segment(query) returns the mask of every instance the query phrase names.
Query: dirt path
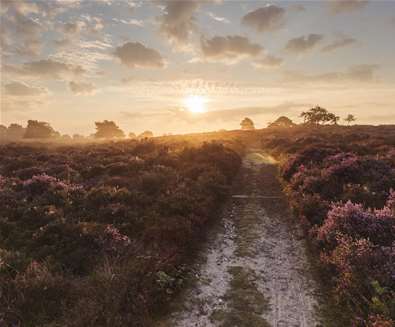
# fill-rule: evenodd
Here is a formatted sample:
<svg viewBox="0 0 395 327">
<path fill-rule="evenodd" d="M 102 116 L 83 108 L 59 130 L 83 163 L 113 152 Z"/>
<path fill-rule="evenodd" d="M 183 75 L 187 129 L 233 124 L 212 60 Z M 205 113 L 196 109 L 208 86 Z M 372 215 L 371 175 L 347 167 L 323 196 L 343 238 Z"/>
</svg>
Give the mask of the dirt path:
<svg viewBox="0 0 395 327">
<path fill-rule="evenodd" d="M 241 173 L 233 189 L 234 195 L 223 214 L 221 230 L 215 233 L 204 256 L 204 263 L 197 268 L 195 285 L 183 295 L 183 308 L 173 314 L 165 326 L 196 327 L 222 326 L 227 327 L 259 327 L 263 326 L 284 327 L 313 327 L 321 325 L 316 313 L 318 304 L 317 288 L 311 276 L 303 242 L 300 231 L 290 223 L 290 214 L 279 184 L 276 178 L 276 168 L 274 159 L 259 152 L 251 150 L 245 157 Z"/>
</svg>

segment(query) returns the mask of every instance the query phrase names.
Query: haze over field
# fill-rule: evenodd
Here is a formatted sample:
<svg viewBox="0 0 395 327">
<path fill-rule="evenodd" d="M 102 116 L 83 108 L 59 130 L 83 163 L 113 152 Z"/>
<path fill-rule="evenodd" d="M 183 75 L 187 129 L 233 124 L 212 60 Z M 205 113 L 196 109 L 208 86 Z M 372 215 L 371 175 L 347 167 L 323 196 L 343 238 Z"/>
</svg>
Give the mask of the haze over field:
<svg viewBox="0 0 395 327">
<path fill-rule="evenodd" d="M 42 1 L 26 0 L 1 0 L 1 124 L 8 125 L 13 122 L 25 125 L 28 119 L 47 121 L 57 130 L 67 134 L 79 133 L 87 135 L 94 131 L 94 121 L 115 120 L 124 131 L 141 132 L 148 129 L 158 133 L 172 132 L 177 133 L 238 128 L 240 120 L 245 116 L 251 117 L 259 128 L 283 114 L 295 120 L 301 111 L 318 104 L 343 117 L 350 113 L 356 115 L 360 124 L 382 124 L 395 122 L 395 44 L 393 40 L 395 29 L 395 1 L 333 1 L 195 1 L 65 0 Z"/>
</svg>

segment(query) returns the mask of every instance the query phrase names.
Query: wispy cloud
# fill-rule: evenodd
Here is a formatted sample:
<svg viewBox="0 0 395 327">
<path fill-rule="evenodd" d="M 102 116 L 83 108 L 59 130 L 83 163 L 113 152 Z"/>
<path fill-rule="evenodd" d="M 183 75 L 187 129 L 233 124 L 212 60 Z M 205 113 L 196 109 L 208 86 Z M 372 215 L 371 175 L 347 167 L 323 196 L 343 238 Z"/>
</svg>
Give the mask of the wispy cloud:
<svg viewBox="0 0 395 327">
<path fill-rule="evenodd" d="M 308 74 L 297 72 L 289 72 L 289 71 L 285 73 L 285 80 L 289 82 L 295 82 L 299 83 L 304 82 L 318 82 L 327 83 L 362 82 L 373 82 L 377 81 L 375 75 L 376 71 L 381 67 L 375 64 L 361 64 L 352 66 L 347 70 L 343 72 L 339 71 L 330 72 L 319 74 Z"/>
<path fill-rule="evenodd" d="M 70 81 L 69 84 L 70 89 L 74 94 L 79 95 L 91 95 L 95 94 L 96 90 L 96 88 L 93 83 L 87 82 L 80 82 Z"/>
<path fill-rule="evenodd" d="M 351 37 L 349 37 L 343 36 L 337 39 L 325 46 L 320 50 L 323 52 L 331 52 L 341 48 L 347 47 L 355 44 L 356 42 L 357 44 L 357 40 Z"/>
<path fill-rule="evenodd" d="M 365 6 L 367 5 L 368 1 L 366 0 L 330 0 L 328 3 L 330 7 L 331 12 L 334 14 L 348 13 L 351 12 L 361 9 Z"/>
<path fill-rule="evenodd" d="M 112 20 L 116 22 L 124 24 L 129 25 L 140 27 L 142 27 L 144 26 L 144 22 L 141 20 L 135 19 L 131 19 L 127 20 L 123 19 L 113 18 Z"/>
<path fill-rule="evenodd" d="M 290 39 L 287 43 L 285 49 L 286 51 L 291 53 L 300 54 L 305 53 L 312 50 L 313 49 L 323 40 L 324 36 L 320 34 L 310 34 L 306 36 L 301 36 L 296 38 Z"/>
<path fill-rule="evenodd" d="M 72 77 L 80 76 L 86 72 L 83 67 L 49 59 L 45 59 L 43 60 L 27 62 L 20 66 L 16 65 L 8 65 L 4 66 L 4 72 L 12 75 L 16 75 L 34 78 L 45 79 L 66 79 Z"/>
<path fill-rule="evenodd" d="M 207 15 L 214 20 L 218 22 L 229 24 L 230 22 L 227 18 L 218 16 L 216 15 L 212 12 L 207 12 Z"/>
</svg>

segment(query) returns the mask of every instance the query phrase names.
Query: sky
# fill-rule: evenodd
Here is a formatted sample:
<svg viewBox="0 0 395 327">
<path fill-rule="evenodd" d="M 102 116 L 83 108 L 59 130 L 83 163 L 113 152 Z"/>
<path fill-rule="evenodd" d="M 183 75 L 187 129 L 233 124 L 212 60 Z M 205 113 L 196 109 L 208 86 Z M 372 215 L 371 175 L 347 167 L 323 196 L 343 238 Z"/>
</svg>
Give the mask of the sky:
<svg viewBox="0 0 395 327">
<path fill-rule="evenodd" d="M 7 125 L 14 122 L 25 125 L 27 120 L 32 119 L 49 122 L 54 128 L 64 134 L 90 134 L 94 132 L 94 121 L 113 120 L 127 133 L 151 130 L 156 134 L 197 132 L 239 128 L 240 120 L 249 116 L 260 129 L 283 114 L 298 122 L 301 111 L 320 105 L 343 118 L 348 114 L 355 115 L 359 124 L 395 124 L 395 1 L 355 0 L 299 1 L 154 0 L 150 1 L 128 0 L 0 0 L 1 86 L 1 103 L 0 124 Z"/>
</svg>

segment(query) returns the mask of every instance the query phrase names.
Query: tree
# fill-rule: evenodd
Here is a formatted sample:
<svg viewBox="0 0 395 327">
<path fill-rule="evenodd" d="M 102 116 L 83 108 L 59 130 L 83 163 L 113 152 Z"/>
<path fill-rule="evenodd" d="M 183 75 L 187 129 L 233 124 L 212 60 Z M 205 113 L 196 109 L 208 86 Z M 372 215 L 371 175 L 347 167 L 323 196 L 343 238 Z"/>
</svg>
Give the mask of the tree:
<svg viewBox="0 0 395 327">
<path fill-rule="evenodd" d="M 21 125 L 13 123 L 12 125 L 11 123 L 7 129 L 7 139 L 12 140 L 19 140 L 23 138 L 25 133 L 25 127 L 24 129 Z"/>
<path fill-rule="evenodd" d="M 136 139 L 137 137 L 135 133 L 131 132 L 128 134 L 128 137 L 131 139 Z"/>
<path fill-rule="evenodd" d="M 338 123 L 340 119 L 340 117 L 330 113 L 328 114 L 330 119 L 329 122 L 333 123 L 334 125 L 338 125 Z"/>
<path fill-rule="evenodd" d="M 317 106 L 313 108 L 306 112 L 302 112 L 300 116 L 304 119 L 304 123 L 308 124 L 317 125 L 324 124 L 328 123 L 337 124 L 340 118 L 334 114 L 329 112 L 325 109 L 319 106 Z"/>
<path fill-rule="evenodd" d="M 272 123 L 269 123 L 268 127 L 270 128 L 274 127 L 287 128 L 291 128 L 295 126 L 296 125 L 292 120 L 285 116 L 282 116 L 277 119 L 277 120 Z"/>
<path fill-rule="evenodd" d="M 43 122 L 35 120 L 28 120 L 28 124 L 26 130 L 26 131 L 23 137 L 26 139 L 34 138 L 35 139 L 46 139 L 54 137 L 58 135 L 52 127 L 47 122 Z"/>
<path fill-rule="evenodd" d="M 151 138 L 154 137 L 154 136 L 153 132 L 149 131 L 145 131 L 139 135 L 138 138 L 139 139 Z"/>
<path fill-rule="evenodd" d="M 244 118 L 240 124 L 241 125 L 241 129 L 244 130 L 253 130 L 255 129 L 254 124 L 252 120 L 250 118 L 246 117 L 247 118 Z"/>
<path fill-rule="evenodd" d="M 96 132 L 94 135 L 95 138 L 103 138 L 107 139 L 116 138 L 121 138 L 125 137 L 125 135 L 123 131 L 112 121 L 105 120 L 102 122 L 95 122 L 96 128 Z"/>
<path fill-rule="evenodd" d="M 345 119 L 344 119 L 347 123 L 349 126 L 352 122 L 356 121 L 356 119 L 354 115 L 350 114 L 349 113 Z"/>
</svg>

